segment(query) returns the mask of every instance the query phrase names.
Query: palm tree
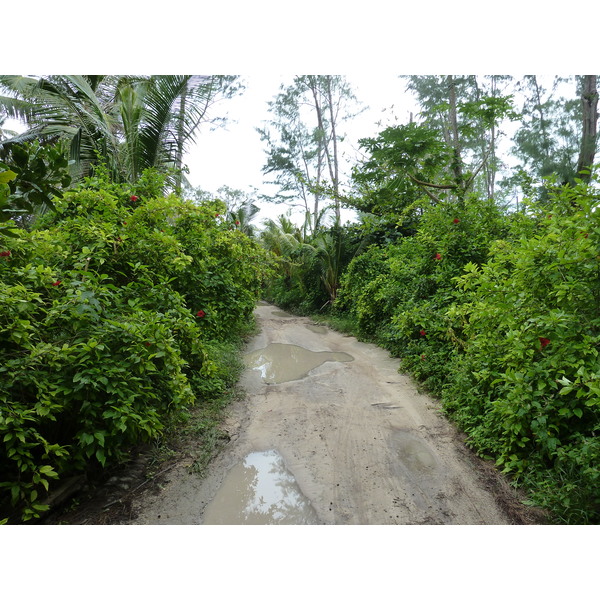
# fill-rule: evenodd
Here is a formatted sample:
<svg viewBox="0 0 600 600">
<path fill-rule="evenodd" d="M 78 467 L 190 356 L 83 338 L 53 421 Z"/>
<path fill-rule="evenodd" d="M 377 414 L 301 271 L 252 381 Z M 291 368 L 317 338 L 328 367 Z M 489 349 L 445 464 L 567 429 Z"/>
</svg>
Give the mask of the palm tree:
<svg viewBox="0 0 600 600">
<path fill-rule="evenodd" d="M 249 199 L 233 210 L 228 211 L 227 216 L 227 220 L 235 225 L 237 229 L 241 231 L 250 237 L 254 237 L 256 227 L 250 223 L 256 216 L 260 210 L 258 206 L 257 206 Z"/>
<path fill-rule="evenodd" d="M 230 97 L 241 89 L 236 76 L 203 76 L 181 75 L 139 76 L 79 76 L 57 75 L 46 77 L 0 76 L 0 87 L 5 93 L 0 99 L 5 115 L 24 120 L 30 127 L 25 133 L 4 141 L 0 145 L 37 139 L 48 142 L 66 138 L 70 145 L 70 156 L 78 176 L 85 176 L 99 160 L 106 164 L 115 180 L 135 181 L 147 167 L 174 173 L 171 182 L 177 192 L 181 192 L 183 156 L 197 133 L 200 124 L 208 119 L 209 109 L 221 99 Z"/>
<path fill-rule="evenodd" d="M 24 121 L 30 128 L 25 132 L 2 142 L 3 145 L 39 140 L 45 143 L 52 143 L 65 138 L 70 144 L 69 156 L 77 171 L 86 175 L 90 165 L 101 157 L 113 172 L 119 172 L 118 157 L 117 116 L 114 110 L 114 78 L 99 76 L 76 76 L 31 77 L 21 76 L 0 76 L 0 87 L 6 93 L 0 100 L 6 115 Z"/>
<path fill-rule="evenodd" d="M 340 284 L 340 278 L 342 267 L 341 260 L 342 256 L 342 232 L 338 224 L 331 230 L 320 233 L 311 241 L 316 250 L 316 256 L 320 269 L 320 278 L 329 296 L 329 300 L 326 304 L 333 305 L 335 301 Z"/>
</svg>

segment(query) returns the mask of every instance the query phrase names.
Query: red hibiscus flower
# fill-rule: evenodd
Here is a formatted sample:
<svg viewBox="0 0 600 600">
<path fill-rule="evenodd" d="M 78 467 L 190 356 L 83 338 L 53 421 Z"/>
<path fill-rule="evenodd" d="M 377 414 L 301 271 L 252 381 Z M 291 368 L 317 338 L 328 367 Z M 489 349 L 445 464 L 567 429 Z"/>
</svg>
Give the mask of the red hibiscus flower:
<svg viewBox="0 0 600 600">
<path fill-rule="evenodd" d="M 7 257 L 11 256 L 11 251 L 7 250 L 8 251 L 4 251 L 0 252 L 0 256 L 3 257 Z"/>
<path fill-rule="evenodd" d="M 236 221 L 235 223 L 237 227 L 238 226 L 240 225 L 240 221 Z"/>
<path fill-rule="evenodd" d="M 205 311 L 201 310 L 200 309 L 197 313 L 197 316 L 201 318 L 205 317 L 206 315 Z"/>
<path fill-rule="evenodd" d="M 61 283 L 61 281 L 59 280 L 56 281 L 52 283 L 53 284 L 51 285 L 55 287 L 60 285 Z"/>
<path fill-rule="evenodd" d="M 424 330 L 420 330 L 420 335 L 422 336 L 426 336 L 426 331 Z"/>
<path fill-rule="evenodd" d="M 138 200 L 139 198 L 137 196 L 133 195 L 130 198 L 130 200 L 134 202 Z"/>
<path fill-rule="evenodd" d="M 461 221 L 457 218 L 454 218 L 453 221 L 454 224 L 457 224 Z"/>
<path fill-rule="evenodd" d="M 442 257 L 440 253 L 436 253 L 435 257 L 433 258 L 436 260 L 441 260 L 442 258 Z"/>
<path fill-rule="evenodd" d="M 550 345 L 550 340 L 547 338 L 543 337 L 539 337 L 539 339 L 541 346 L 542 349 L 546 347 L 549 343 Z"/>
</svg>

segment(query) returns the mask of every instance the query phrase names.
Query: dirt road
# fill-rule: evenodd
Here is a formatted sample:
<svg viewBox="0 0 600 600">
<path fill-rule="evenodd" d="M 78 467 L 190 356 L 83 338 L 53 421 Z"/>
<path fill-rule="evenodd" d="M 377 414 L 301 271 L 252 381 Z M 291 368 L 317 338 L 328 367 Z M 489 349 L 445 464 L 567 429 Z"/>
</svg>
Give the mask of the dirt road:
<svg viewBox="0 0 600 600">
<path fill-rule="evenodd" d="M 453 427 L 441 416 L 437 402 L 419 392 L 409 378 L 398 373 L 399 360 L 390 358 L 384 350 L 314 324 L 308 318 L 296 318 L 264 303 L 256 309 L 260 332 L 249 344 L 247 358 L 248 368 L 241 381 L 248 398 L 233 405 L 225 427 L 232 439 L 212 464 L 205 479 L 188 473 L 184 464 L 171 472 L 159 495 L 145 494 L 137 500 L 135 524 L 263 523 L 362 524 L 504 524 L 525 522 L 517 496 L 504 480 L 466 448 Z"/>
</svg>

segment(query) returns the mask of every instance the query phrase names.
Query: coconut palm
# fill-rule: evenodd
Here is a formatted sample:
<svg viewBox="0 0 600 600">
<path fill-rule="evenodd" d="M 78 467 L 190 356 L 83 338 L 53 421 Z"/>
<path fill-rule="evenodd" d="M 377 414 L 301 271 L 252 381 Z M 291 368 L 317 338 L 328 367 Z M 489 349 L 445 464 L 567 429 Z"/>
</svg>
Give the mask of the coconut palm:
<svg viewBox="0 0 600 600">
<path fill-rule="evenodd" d="M 48 144 L 65 138 L 70 144 L 69 156 L 76 170 L 86 175 L 92 162 L 103 159 L 112 171 L 119 172 L 119 141 L 117 135 L 117 115 L 114 109 L 114 77 L 92 76 L 71 76 L 28 77 L 24 76 L 0 76 L 0 86 L 6 94 L 0 98 L 5 115 L 24 121 L 30 128 L 25 132 L 2 142 L 3 145 L 38 140 Z"/>
<path fill-rule="evenodd" d="M 256 216 L 260 210 L 250 199 L 249 199 L 233 210 L 227 212 L 227 220 L 236 225 L 236 228 L 250 237 L 254 237 L 256 227 L 251 222 Z"/>
<path fill-rule="evenodd" d="M 201 123 L 207 120 L 209 109 L 220 99 L 229 97 L 240 89 L 235 76 L 204 76 L 182 75 L 147 76 L 79 76 L 58 75 L 46 77 L 0 76 L 0 87 L 5 93 L 0 100 L 5 115 L 23 120 L 30 128 L 22 134 L 4 141 L 0 145 L 37 139 L 48 142 L 66 138 L 70 144 L 70 157 L 77 175 L 85 176 L 98 161 L 105 163 L 115 180 L 135 181 L 146 168 L 155 168 L 164 172 L 172 171 L 176 173 L 171 182 L 177 191 L 181 191 L 183 155 L 196 135 Z"/>
</svg>

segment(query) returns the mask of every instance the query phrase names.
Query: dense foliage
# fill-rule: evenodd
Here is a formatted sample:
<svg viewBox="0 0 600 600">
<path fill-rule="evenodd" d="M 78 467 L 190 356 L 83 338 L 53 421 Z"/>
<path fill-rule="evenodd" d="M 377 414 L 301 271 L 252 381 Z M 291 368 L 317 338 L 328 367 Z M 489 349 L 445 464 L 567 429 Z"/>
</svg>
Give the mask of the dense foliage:
<svg viewBox="0 0 600 600">
<path fill-rule="evenodd" d="M 468 434 L 469 444 L 480 454 L 493 460 L 519 485 L 524 483 L 536 505 L 548 508 L 557 523 L 600 523 L 600 501 L 598 472 L 600 415 L 600 322 L 598 318 L 600 286 L 598 199 L 586 184 L 563 188 L 548 183 L 544 202 L 530 202 L 520 213 L 505 213 L 493 203 L 470 196 L 461 207 L 451 203 L 432 206 L 424 211 L 415 235 L 384 245 L 373 245 L 355 257 L 344 271 L 333 315 L 351 322 L 354 334 L 381 344 L 401 359 L 401 365 L 441 399 L 443 410 Z"/>
<path fill-rule="evenodd" d="M 443 405 L 469 435 L 472 444 L 480 453 L 491 456 L 508 472 L 528 484 L 536 503 L 551 508 L 560 521 L 577 523 L 600 522 L 600 476 L 597 468 L 600 451 L 597 434 L 600 430 L 600 319 L 600 266 L 598 252 L 600 241 L 600 218 L 597 211 L 598 199 L 584 184 L 573 188 L 548 186 L 549 206 L 534 204 L 527 207 L 527 212 L 513 219 L 508 237 L 491 244 L 489 261 L 480 267 L 469 264 L 457 282 L 457 300 L 447 313 L 456 335 L 448 380 L 442 391 Z"/>
<path fill-rule="evenodd" d="M 598 182 L 592 168 L 598 144 L 596 75 L 574 77 L 578 99 L 558 97 L 538 77 L 413 76 L 406 79 L 422 110 L 409 124 L 388 123 L 374 138 L 359 140 L 364 155 L 352 170 L 351 190 L 342 191 L 342 106 L 354 96 L 341 77 L 301 75 L 270 104 L 275 119 L 260 133 L 269 146 L 265 173 L 274 173 L 284 196 L 305 208 L 303 227 L 284 217 L 265 223 L 260 234 L 250 222 L 258 210 L 253 197 L 224 186 L 216 197 L 197 189 L 194 203 L 164 192 L 183 188 L 183 153 L 213 103 L 238 91 L 236 77 L 156 76 L 104 76 L 0 77 L 2 114 L 23 118 L 30 127 L 23 135 L 0 141 L 0 440 L 0 518 L 30 520 L 45 511 L 44 498 L 59 479 L 119 461 L 132 445 L 159 437 L 171 417 L 197 401 L 218 396 L 231 377 L 226 358 L 232 345 L 252 324 L 252 310 L 259 294 L 285 308 L 307 314 L 322 311 L 357 336 L 377 342 L 401 359 L 401 365 L 440 398 L 443 410 L 468 434 L 468 443 L 482 456 L 493 460 L 559 523 L 600 523 L 599 432 L 600 236 Z M 511 149 L 519 164 L 503 165 L 499 144 L 508 122 L 519 121 Z M 360 223 L 341 225 L 340 206 L 357 209 Z M 335 208 L 335 220 L 326 227 L 327 201 Z M 73 179 L 79 186 L 63 194 Z"/>
<path fill-rule="evenodd" d="M 331 317 L 361 338 L 374 341 L 401 358 L 401 366 L 441 399 L 442 409 L 468 434 L 468 443 L 482 456 L 492 460 L 518 485 L 525 486 L 533 503 L 547 509 L 556 523 L 600 523 L 600 483 L 598 474 L 600 414 L 600 320 L 600 279 L 597 177 L 589 183 L 559 184 L 549 179 L 539 196 L 521 204 L 519 211 L 507 210 L 494 201 L 472 193 L 459 200 L 432 203 L 428 196 L 412 203 L 396 216 L 399 229 L 408 221 L 414 228 L 414 235 L 388 236 L 389 220 L 380 221 L 384 235 L 373 236 L 373 219 L 363 229 L 362 240 L 378 240 L 365 247 L 347 229 L 337 228 L 294 244 L 281 244 L 281 274 L 269 284 L 272 300 L 287 308 L 307 313 L 328 309 Z M 327 298 L 319 252 L 320 239 L 340 237 L 340 278 L 336 299 Z"/>
<path fill-rule="evenodd" d="M 18 236 L 0 241 L 0 407 L 0 479 L 2 516 L 27 520 L 39 516 L 45 509 L 44 496 L 60 479 L 76 473 L 91 472 L 121 459 L 132 445 L 152 440 L 161 434 L 170 415 L 221 392 L 230 378 L 222 358 L 231 343 L 253 327 L 252 314 L 268 264 L 267 252 L 221 217 L 225 206 L 217 202 L 194 205 L 175 196 L 161 197 L 163 177 L 148 170 L 135 185 L 116 185 L 99 175 L 55 201 L 56 210 L 39 219 L 32 231 L 19 230 Z"/>
</svg>

